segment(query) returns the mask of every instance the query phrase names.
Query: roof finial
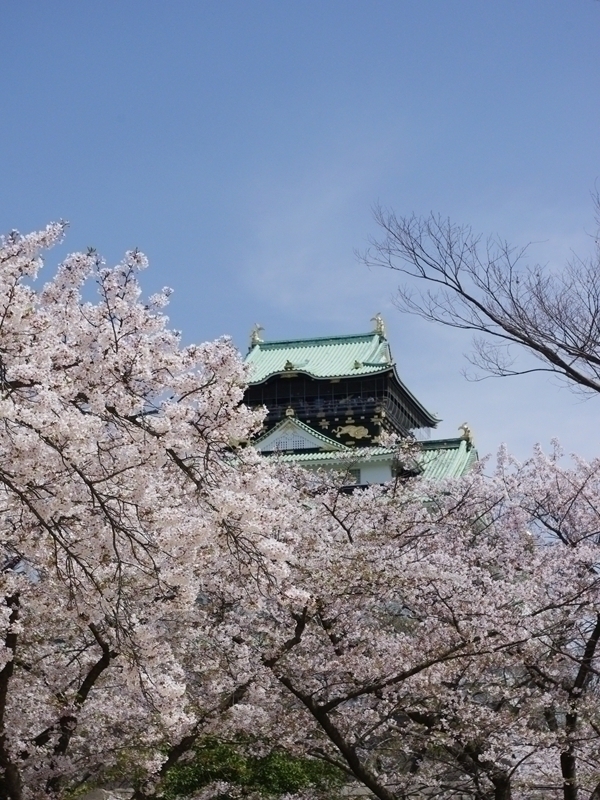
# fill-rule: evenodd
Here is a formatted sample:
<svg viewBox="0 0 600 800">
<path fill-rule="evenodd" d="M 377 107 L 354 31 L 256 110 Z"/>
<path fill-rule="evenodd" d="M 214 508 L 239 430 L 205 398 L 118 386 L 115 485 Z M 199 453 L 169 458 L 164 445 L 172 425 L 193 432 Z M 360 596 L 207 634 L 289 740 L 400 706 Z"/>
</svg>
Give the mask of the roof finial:
<svg viewBox="0 0 600 800">
<path fill-rule="evenodd" d="M 251 348 L 263 341 L 259 334 L 265 329 L 259 323 L 255 323 L 252 329 L 250 337 L 250 346 Z"/>
<path fill-rule="evenodd" d="M 472 430 L 466 421 L 459 426 L 458 430 L 462 431 L 461 439 L 464 439 L 466 442 L 468 447 L 472 447 L 474 444 L 474 439 Z"/>
<path fill-rule="evenodd" d="M 370 320 L 375 322 L 375 333 L 385 338 L 385 324 L 380 312 L 377 312 L 375 316 Z"/>
</svg>

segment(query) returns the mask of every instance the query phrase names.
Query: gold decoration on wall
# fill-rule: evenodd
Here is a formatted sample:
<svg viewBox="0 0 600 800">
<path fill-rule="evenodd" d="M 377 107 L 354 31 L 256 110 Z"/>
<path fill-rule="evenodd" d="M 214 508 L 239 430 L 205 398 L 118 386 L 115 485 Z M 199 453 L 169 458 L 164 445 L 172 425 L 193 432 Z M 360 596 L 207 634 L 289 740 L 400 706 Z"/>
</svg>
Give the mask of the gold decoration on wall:
<svg viewBox="0 0 600 800">
<path fill-rule="evenodd" d="M 355 439 L 370 438 L 370 435 L 367 428 L 363 426 L 351 425 L 346 425 L 342 426 L 339 426 L 332 431 L 338 439 L 342 435 L 346 435 Z"/>
</svg>

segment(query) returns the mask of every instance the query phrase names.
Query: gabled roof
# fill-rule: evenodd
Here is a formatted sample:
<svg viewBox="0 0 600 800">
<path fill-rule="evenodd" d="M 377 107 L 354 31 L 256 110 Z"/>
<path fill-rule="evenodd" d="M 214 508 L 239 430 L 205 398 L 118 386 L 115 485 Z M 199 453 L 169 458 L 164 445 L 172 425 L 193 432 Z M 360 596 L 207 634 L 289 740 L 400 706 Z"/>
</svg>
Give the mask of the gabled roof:
<svg viewBox="0 0 600 800">
<path fill-rule="evenodd" d="M 349 377 L 379 373 L 389 370 L 393 367 L 392 359 L 388 342 L 382 335 L 373 332 L 363 334 L 265 342 L 260 342 L 253 345 L 247 355 L 245 361 L 251 368 L 249 384 L 260 384 L 270 376 L 288 371 L 301 372 L 316 378 Z"/>
<path fill-rule="evenodd" d="M 325 435 L 318 432 L 295 417 L 287 417 L 253 442 L 253 446 L 261 452 L 283 452 L 289 449 L 282 445 L 296 438 L 296 446 L 292 449 L 299 449 L 304 450 L 316 448 L 320 450 L 339 452 L 344 451 L 350 452 L 352 449 Z"/>
<path fill-rule="evenodd" d="M 421 453 L 416 457 L 423 478 L 439 481 L 448 478 L 457 478 L 467 474 L 478 460 L 478 453 L 464 438 L 432 440 L 419 443 Z M 285 463 L 296 463 L 302 466 L 323 467 L 335 467 L 337 461 L 342 466 L 360 466 L 361 462 L 392 461 L 397 453 L 394 449 L 385 447 L 362 447 L 360 448 L 345 448 L 346 452 L 288 453 L 277 455 L 277 459 Z"/>
</svg>

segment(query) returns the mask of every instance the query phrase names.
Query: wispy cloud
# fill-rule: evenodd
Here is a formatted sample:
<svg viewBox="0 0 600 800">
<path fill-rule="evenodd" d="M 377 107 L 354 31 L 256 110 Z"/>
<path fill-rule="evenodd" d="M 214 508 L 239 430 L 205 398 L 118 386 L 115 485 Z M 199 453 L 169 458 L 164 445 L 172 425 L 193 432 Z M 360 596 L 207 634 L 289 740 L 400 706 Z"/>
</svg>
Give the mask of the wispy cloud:
<svg viewBox="0 0 600 800">
<path fill-rule="evenodd" d="M 381 282 L 356 261 L 353 249 L 363 247 L 372 226 L 371 205 L 391 157 L 391 142 L 386 146 L 380 142 L 378 146 L 370 146 L 370 158 L 360 157 L 352 146 L 333 154 L 302 173 L 266 177 L 255 188 L 256 201 L 250 217 L 255 239 L 245 259 L 246 286 L 251 295 L 261 299 L 265 313 L 279 314 L 283 312 L 293 318 L 327 321 L 332 325 L 356 327 L 356 319 L 379 310 L 383 295 Z"/>
</svg>

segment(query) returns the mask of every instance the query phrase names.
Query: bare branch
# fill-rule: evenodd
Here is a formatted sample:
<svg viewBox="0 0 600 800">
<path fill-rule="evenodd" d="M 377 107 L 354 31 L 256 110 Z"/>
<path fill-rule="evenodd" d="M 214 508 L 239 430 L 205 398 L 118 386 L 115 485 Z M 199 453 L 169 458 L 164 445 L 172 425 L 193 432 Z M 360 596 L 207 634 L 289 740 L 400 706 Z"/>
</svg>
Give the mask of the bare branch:
<svg viewBox="0 0 600 800">
<path fill-rule="evenodd" d="M 516 368 L 511 345 L 517 345 L 542 362 L 541 371 L 548 371 L 566 380 L 570 385 L 588 392 L 600 392 L 600 243 L 596 236 L 594 254 L 587 260 L 575 256 L 560 275 L 538 265 L 530 266 L 525 262 L 529 247 L 516 248 L 497 238 L 484 241 L 470 229 L 433 214 L 426 218 L 398 217 L 391 211 L 377 207 L 374 215 L 384 234 L 381 240 L 372 240 L 370 248 L 360 256 L 364 263 L 398 271 L 412 279 L 410 284 L 399 287 L 395 302 L 400 309 L 432 321 L 478 334 L 470 361 L 485 373 L 498 376 L 514 375 L 535 370 Z"/>
</svg>

